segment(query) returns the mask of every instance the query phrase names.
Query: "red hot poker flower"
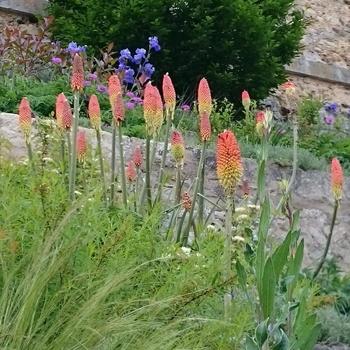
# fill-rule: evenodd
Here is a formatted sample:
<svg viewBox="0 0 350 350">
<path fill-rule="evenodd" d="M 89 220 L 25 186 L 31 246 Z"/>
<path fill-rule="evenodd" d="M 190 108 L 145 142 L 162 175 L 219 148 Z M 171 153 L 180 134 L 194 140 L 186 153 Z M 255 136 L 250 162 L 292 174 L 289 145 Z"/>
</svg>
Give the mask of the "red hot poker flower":
<svg viewBox="0 0 350 350">
<path fill-rule="evenodd" d="M 137 177 L 137 174 L 134 162 L 133 161 L 129 161 L 126 168 L 125 172 L 126 176 L 127 179 L 130 183 L 135 181 Z"/>
<path fill-rule="evenodd" d="M 336 200 L 340 200 L 342 196 L 342 193 L 344 178 L 342 167 L 338 159 L 337 158 L 333 158 L 331 164 L 331 186 L 334 197 Z"/>
<path fill-rule="evenodd" d="M 212 109 L 212 100 L 211 93 L 208 82 L 205 78 L 202 78 L 199 84 L 198 91 L 198 110 L 200 115 L 204 113 L 202 112 L 207 112 L 209 117 L 210 116 Z"/>
<path fill-rule="evenodd" d="M 201 140 L 202 142 L 209 141 L 211 136 L 211 124 L 209 119 L 209 115 L 207 112 L 203 112 L 200 116 L 200 134 Z"/>
<path fill-rule="evenodd" d="M 112 113 L 114 113 L 115 101 L 118 95 L 122 95 L 122 90 L 120 80 L 118 76 L 117 75 L 113 75 L 109 78 L 108 85 L 108 90 L 110 102 L 112 110 Z"/>
<path fill-rule="evenodd" d="M 144 116 L 146 124 L 148 134 L 154 136 L 159 130 L 163 122 L 163 106 L 159 90 L 150 83 L 149 82 L 146 86 L 144 93 L 144 100 L 143 104 L 144 110 Z"/>
<path fill-rule="evenodd" d="M 295 84 L 291 81 L 288 81 L 286 82 L 281 85 L 282 89 L 283 89 L 287 92 L 286 93 L 290 95 L 295 93 L 296 89 L 296 88 Z"/>
<path fill-rule="evenodd" d="M 243 168 L 241 158 L 239 146 L 235 136 L 232 131 L 227 130 L 222 133 L 218 135 L 217 144 L 217 172 L 218 178 L 220 183 L 228 194 L 233 194 L 239 181 L 242 176 L 243 172 Z"/>
<path fill-rule="evenodd" d="M 171 148 L 172 154 L 177 165 L 182 165 L 184 160 L 185 152 L 184 142 L 181 133 L 175 130 L 172 134 L 171 137 Z"/>
<path fill-rule="evenodd" d="M 23 97 L 20 103 L 19 108 L 19 125 L 25 137 L 26 141 L 30 138 L 32 119 L 31 115 L 32 113 L 29 102 L 26 97 Z"/>
<path fill-rule="evenodd" d="M 101 121 L 101 115 L 99 102 L 97 96 L 93 94 L 90 98 L 89 100 L 88 111 L 89 116 L 91 125 L 95 130 L 99 130 L 100 129 Z"/>
<path fill-rule="evenodd" d="M 66 97 L 63 93 L 62 93 L 57 96 L 56 103 L 56 116 L 57 124 L 61 129 L 66 130 L 71 130 L 73 118 L 71 108 L 68 101 Z"/>
<path fill-rule="evenodd" d="M 172 113 L 175 109 L 176 101 L 176 93 L 171 79 L 168 73 L 166 73 L 163 77 L 163 85 L 162 83 L 163 96 L 166 110 L 167 110 Z"/>
<path fill-rule="evenodd" d="M 77 157 L 79 161 L 79 162 L 83 162 L 85 159 L 87 151 L 87 142 L 86 135 L 85 131 L 79 130 L 77 134 L 77 141 L 76 145 Z"/>
<path fill-rule="evenodd" d="M 136 167 L 136 168 L 140 168 L 142 164 L 142 160 L 143 158 L 141 148 L 140 146 L 136 146 L 136 148 L 134 150 L 132 157 L 132 159 Z"/>
<path fill-rule="evenodd" d="M 75 54 L 73 61 L 72 73 L 71 80 L 71 87 L 73 91 L 82 91 L 84 87 L 84 73 L 83 62 L 82 58 L 79 54 Z"/>
<path fill-rule="evenodd" d="M 118 125 L 124 120 L 125 114 L 124 102 L 121 94 L 118 94 L 115 99 L 114 102 L 113 115 L 115 119 L 116 124 Z"/>
<path fill-rule="evenodd" d="M 188 211 L 191 210 L 192 205 L 192 201 L 190 196 L 188 192 L 184 192 L 182 196 L 182 205 L 184 209 Z"/>
<path fill-rule="evenodd" d="M 245 110 L 249 110 L 250 105 L 251 101 L 249 94 L 245 89 L 242 93 L 242 105 L 244 106 Z"/>
</svg>

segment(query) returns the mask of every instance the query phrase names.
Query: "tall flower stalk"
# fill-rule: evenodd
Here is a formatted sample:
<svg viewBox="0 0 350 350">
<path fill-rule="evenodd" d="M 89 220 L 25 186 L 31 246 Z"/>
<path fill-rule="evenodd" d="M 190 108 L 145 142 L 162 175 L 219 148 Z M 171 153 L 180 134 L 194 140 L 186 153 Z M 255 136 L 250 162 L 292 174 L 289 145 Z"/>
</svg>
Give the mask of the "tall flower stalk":
<svg viewBox="0 0 350 350">
<path fill-rule="evenodd" d="M 105 176 L 104 165 L 103 155 L 102 151 L 101 128 L 101 115 L 99 102 L 97 96 L 93 94 L 90 98 L 88 108 L 88 112 L 90 120 L 91 127 L 95 130 L 96 134 L 97 144 L 97 151 L 99 159 L 100 170 L 101 176 L 101 181 L 104 200 L 107 205 L 107 193 Z"/>
<path fill-rule="evenodd" d="M 112 119 L 112 143 L 111 166 L 111 187 L 110 202 L 112 206 L 114 202 L 115 193 L 116 171 L 116 124 L 114 116 L 115 101 L 118 95 L 121 95 L 122 91 L 120 81 L 118 75 L 113 75 L 109 78 L 108 85 L 108 89 L 109 97 L 112 113 L 113 118 Z"/>
<path fill-rule="evenodd" d="M 174 117 L 176 102 L 176 94 L 171 78 L 167 72 L 163 77 L 163 81 L 162 88 L 165 110 L 165 116 L 166 120 L 165 131 L 165 136 L 164 145 L 161 163 L 157 195 L 156 201 L 161 200 L 162 194 L 163 184 L 164 178 L 165 166 L 167 154 L 168 149 L 169 137 L 172 121 Z"/>
<path fill-rule="evenodd" d="M 80 94 L 84 87 L 84 76 L 83 61 L 80 55 L 76 54 L 74 57 L 72 70 L 71 83 L 71 87 L 73 92 L 74 100 L 74 108 L 73 119 L 74 119 L 72 135 L 73 143 L 71 155 L 69 181 L 69 196 L 71 201 L 74 201 L 75 197 L 76 168 L 77 166 L 77 154 L 76 149 L 77 135 L 79 120 L 79 114 L 80 108 L 79 104 Z"/>
<path fill-rule="evenodd" d="M 332 219 L 329 234 L 327 238 L 326 246 L 323 253 L 320 262 L 314 272 L 313 276 L 314 280 L 318 275 L 322 268 L 327 257 L 331 242 L 335 225 L 337 215 L 342 195 L 344 179 L 343 171 L 340 163 L 338 159 L 334 158 L 331 163 L 331 187 L 334 199 L 334 206 Z"/>
<path fill-rule="evenodd" d="M 176 243 L 179 243 L 181 239 L 181 234 L 184 222 L 187 214 L 191 209 L 192 205 L 192 201 L 188 192 L 184 192 L 182 196 L 182 201 L 183 213 L 181 217 L 177 228 L 175 237 Z"/>
<path fill-rule="evenodd" d="M 199 84 L 198 89 L 198 101 L 199 123 L 200 138 L 203 145 L 202 150 L 203 156 L 202 154 L 203 160 L 200 171 L 198 192 L 202 194 L 198 199 L 198 222 L 201 226 L 204 221 L 204 204 L 205 166 L 205 162 L 207 142 L 210 140 L 211 134 L 210 116 L 212 111 L 213 106 L 211 93 L 210 88 L 208 82 L 205 78 L 202 78 Z"/>
<path fill-rule="evenodd" d="M 122 126 L 122 121 L 124 120 L 125 112 L 123 99 L 121 93 L 116 96 L 114 103 L 113 115 L 118 131 L 118 142 L 120 162 L 121 173 L 122 193 L 123 203 L 125 208 L 127 208 L 127 197 L 126 178 L 125 174 L 124 151 L 123 143 Z"/>
<path fill-rule="evenodd" d="M 144 116 L 146 124 L 146 131 L 147 135 L 146 140 L 146 180 L 145 182 L 148 207 L 149 211 L 152 209 L 151 177 L 151 138 L 155 139 L 162 125 L 163 121 L 163 105 L 160 94 L 157 88 L 148 83 L 146 86 L 144 93 Z"/>
<path fill-rule="evenodd" d="M 230 278 L 231 272 L 231 259 L 232 261 L 231 253 L 232 231 L 232 216 L 234 209 L 234 196 L 238 183 L 243 175 L 243 169 L 239 146 L 235 136 L 232 131 L 225 131 L 218 135 L 217 144 L 217 174 L 219 182 L 224 189 L 226 196 L 226 210 L 225 233 L 224 264 L 224 275 L 227 282 Z M 226 292 L 224 298 L 224 309 L 225 319 L 228 320 L 230 315 L 231 295 L 231 289 L 229 288 Z"/>
<path fill-rule="evenodd" d="M 28 155 L 29 162 L 33 170 L 34 170 L 33 155 L 31 143 L 31 139 L 32 117 L 32 113 L 28 99 L 25 97 L 23 97 L 20 103 L 19 108 L 19 123 L 20 129 L 21 129 L 24 136 L 25 141 Z"/>
<path fill-rule="evenodd" d="M 175 205 L 180 203 L 181 195 L 181 178 L 184 159 L 185 153 L 185 148 L 183 138 L 180 132 L 179 132 L 175 130 L 172 132 L 171 139 L 171 150 L 176 166 L 176 175 L 175 198 Z"/>
</svg>

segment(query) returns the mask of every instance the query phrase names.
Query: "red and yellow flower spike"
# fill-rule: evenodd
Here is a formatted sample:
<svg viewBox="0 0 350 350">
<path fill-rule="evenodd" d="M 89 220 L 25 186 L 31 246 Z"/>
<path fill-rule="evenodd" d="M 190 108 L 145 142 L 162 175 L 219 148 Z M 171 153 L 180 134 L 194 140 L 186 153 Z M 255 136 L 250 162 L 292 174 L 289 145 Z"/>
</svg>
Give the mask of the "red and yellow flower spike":
<svg viewBox="0 0 350 350">
<path fill-rule="evenodd" d="M 112 109 L 114 118 L 117 126 L 124 120 L 125 114 L 124 102 L 121 94 L 119 94 L 115 97 L 114 102 L 114 108 Z"/>
<path fill-rule="evenodd" d="M 220 183 L 223 187 L 227 194 L 232 194 L 234 193 L 238 183 L 242 176 L 243 172 L 243 168 L 241 158 L 239 145 L 233 132 L 229 130 L 227 130 L 222 133 L 218 135 L 217 144 L 217 152 L 216 156 L 217 166 L 217 175 Z"/>
<path fill-rule="evenodd" d="M 163 121 L 163 107 L 162 100 L 160 95 L 159 90 L 150 83 L 149 82 L 146 86 L 144 93 L 144 100 L 143 104 L 144 110 L 144 116 L 146 124 L 148 134 L 154 136 L 158 132 L 162 125 Z"/>
<path fill-rule="evenodd" d="M 200 134 L 201 140 L 202 142 L 209 141 L 211 137 L 211 124 L 209 119 L 209 115 L 207 112 L 203 112 L 200 116 Z"/>
<path fill-rule="evenodd" d="M 81 92 L 83 90 L 84 86 L 84 74 L 83 61 L 82 57 L 78 54 L 75 54 L 73 61 L 72 73 L 71 78 L 71 87 L 73 91 L 77 91 Z"/>
<path fill-rule="evenodd" d="M 137 177 L 137 173 L 134 162 L 133 161 L 129 161 L 125 170 L 126 177 L 128 181 L 129 182 L 131 183 L 135 181 Z"/>
<path fill-rule="evenodd" d="M 97 96 L 94 94 L 90 96 L 88 108 L 88 113 L 90 120 L 91 125 L 95 130 L 99 130 L 101 125 L 101 114 L 99 102 Z"/>
<path fill-rule="evenodd" d="M 212 107 L 212 100 L 210 88 L 208 82 L 205 78 L 202 78 L 199 83 L 198 92 L 198 110 L 200 115 L 202 115 L 205 111 L 209 116 L 211 115 Z"/>
<path fill-rule="evenodd" d="M 165 104 L 165 108 L 168 112 L 173 114 L 176 104 L 176 93 L 171 79 L 168 73 L 166 73 L 163 77 L 162 91 Z"/>
<path fill-rule="evenodd" d="M 66 97 L 63 93 L 61 93 L 57 96 L 56 103 L 56 115 L 57 125 L 63 130 L 70 130 L 72 126 L 73 120 L 73 118 L 71 108 L 68 101 Z"/>
<path fill-rule="evenodd" d="M 284 89 L 286 91 L 287 95 L 293 95 L 295 93 L 296 89 L 296 85 L 292 81 L 288 81 L 286 82 L 281 85 L 282 89 Z"/>
<path fill-rule="evenodd" d="M 332 190 L 335 200 L 339 201 L 341 199 L 344 180 L 344 177 L 342 167 L 338 159 L 337 158 L 333 158 L 331 164 L 331 186 Z"/>
<path fill-rule="evenodd" d="M 77 142 L 76 144 L 77 158 L 79 161 L 80 162 L 84 162 L 85 158 L 86 158 L 87 148 L 87 142 L 86 135 L 85 131 L 79 130 L 77 134 Z"/>
<path fill-rule="evenodd" d="M 244 108 L 246 111 L 249 110 L 251 102 L 251 100 L 249 94 L 245 89 L 242 93 L 242 104 Z"/>
<path fill-rule="evenodd" d="M 264 112 L 262 111 L 258 111 L 256 114 L 256 130 L 259 136 L 261 137 L 263 135 L 265 127 L 265 119 L 266 117 Z"/>
<path fill-rule="evenodd" d="M 171 136 L 171 151 L 174 159 L 177 165 L 178 166 L 182 166 L 185 154 L 185 150 L 183 138 L 180 132 L 174 130 Z"/>
<path fill-rule="evenodd" d="M 25 97 L 23 97 L 20 103 L 19 108 L 19 125 L 25 137 L 26 141 L 27 142 L 28 142 L 30 137 L 31 131 L 32 117 L 32 113 L 28 99 Z"/>
<path fill-rule="evenodd" d="M 184 192 L 182 196 L 182 207 L 186 210 L 188 211 L 191 210 L 192 205 L 192 201 L 190 196 L 188 192 Z"/>
<path fill-rule="evenodd" d="M 109 78 L 108 83 L 108 89 L 110 104 L 112 109 L 112 113 L 114 113 L 115 101 L 118 95 L 122 95 L 122 90 L 120 80 L 118 76 L 119 75 L 113 75 Z"/>
<path fill-rule="evenodd" d="M 141 148 L 140 146 L 136 146 L 136 147 L 133 152 L 132 156 L 132 160 L 136 167 L 137 168 L 139 169 L 141 167 L 143 158 Z"/>
</svg>

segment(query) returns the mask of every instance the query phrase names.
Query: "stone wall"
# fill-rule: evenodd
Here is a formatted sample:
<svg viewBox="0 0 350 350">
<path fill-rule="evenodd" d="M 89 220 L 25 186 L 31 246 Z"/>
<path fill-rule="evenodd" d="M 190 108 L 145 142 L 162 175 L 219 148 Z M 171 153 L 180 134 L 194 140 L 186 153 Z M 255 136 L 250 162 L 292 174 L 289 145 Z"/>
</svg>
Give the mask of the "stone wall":
<svg viewBox="0 0 350 350">
<path fill-rule="evenodd" d="M 302 233 L 305 239 L 306 252 L 304 262 L 305 266 L 315 263 L 320 257 L 325 246 L 331 220 L 332 210 L 332 199 L 329 181 L 329 174 L 317 171 L 306 171 L 298 170 L 292 202 L 294 209 L 301 209 L 301 221 Z M 329 255 L 335 256 L 344 270 L 350 271 L 350 217 L 349 213 L 350 207 L 350 179 L 346 179 L 343 199 L 336 225 Z M 18 160 L 26 157 L 26 150 L 23 138 L 18 126 L 18 115 L 0 113 L 0 137 L 6 138 L 11 144 L 10 152 L 6 156 Z M 268 192 L 275 204 L 280 197 L 279 181 L 289 178 L 292 169 L 273 164 L 269 164 L 268 168 L 267 185 Z M 207 177 L 206 175 L 205 193 L 211 200 L 216 202 L 217 198 L 222 195 L 221 188 L 217 182 L 214 152 L 209 151 L 206 161 Z M 199 153 L 197 149 L 190 147 L 186 150 L 184 169 L 185 177 L 185 188 L 189 188 L 196 175 Z M 247 158 L 244 162 L 245 172 L 244 176 L 250 183 L 253 192 L 252 198 L 256 190 L 256 162 Z M 287 221 L 279 217 L 274 223 L 270 231 L 273 236 L 282 239 L 286 233 Z M 108 160 L 111 156 L 111 134 L 107 132 L 102 133 L 104 155 Z M 144 145 L 142 140 L 131 138 L 125 138 L 124 143 L 127 160 L 136 144 Z M 169 159 L 166 170 L 170 177 L 170 181 L 167 187 L 169 196 L 174 184 L 174 165 Z M 209 222 L 219 227 L 223 220 L 223 213 L 217 210 Z M 95 146 L 96 142 L 93 130 L 86 129 L 91 144 Z M 155 167 L 158 171 L 162 150 L 161 144 L 157 153 Z M 5 150 L 0 148 L 1 156 L 5 156 Z M 243 191 L 239 190 L 238 195 Z"/>
</svg>

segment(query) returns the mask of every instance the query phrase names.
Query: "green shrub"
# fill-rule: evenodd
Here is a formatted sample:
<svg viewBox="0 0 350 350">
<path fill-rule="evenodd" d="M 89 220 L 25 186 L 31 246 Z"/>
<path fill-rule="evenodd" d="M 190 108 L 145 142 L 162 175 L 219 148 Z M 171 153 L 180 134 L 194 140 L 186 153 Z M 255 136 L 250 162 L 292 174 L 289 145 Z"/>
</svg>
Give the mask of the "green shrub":
<svg viewBox="0 0 350 350">
<path fill-rule="evenodd" d="M 125 1 L 95 0 L 78 1 L 74 0 L 51 0 L 49 11 L 56 19 L 53 31 L 56 38 L 66 43 L 73 41 L 88 45 L 90 50 L 96 53 L 110 42 L 114 42 L 118 50 L 127 47 L 131 50 L 141 47 L 149 36 L 155 35 L 159 37 L 162 50 L 153 60 L 157 69 L 158 78 L 170 69 L 170 73 L 179 93 L 194 91 L 199 78 L 206 75 L 217 97 L 225 96 L 231 100 L 239 100 L 242 89 L 247 89 L 255 99 L 264 98 L 270 90 L 286 79 L 284 65 L 290 62 L 299 49 L 299 42 L 303 34 L 303 21 L 301 12 L 293 10 L 293 0 L 264 0 L 260 1 L 250 0 L 198 0 L 186 1 L 160 0 L 129 0 Z"/>
<path fill-rule="evenodd" d="M 319 123 L 320 115 L 320 109 L 321 109 L 323 105 L 321 101 L 317 99 L 311 98 L 302 99 L 298 106 L 298 115 L 301 126 L 306 127 L 306 126 L 315 125 Z"/>
</svg>

